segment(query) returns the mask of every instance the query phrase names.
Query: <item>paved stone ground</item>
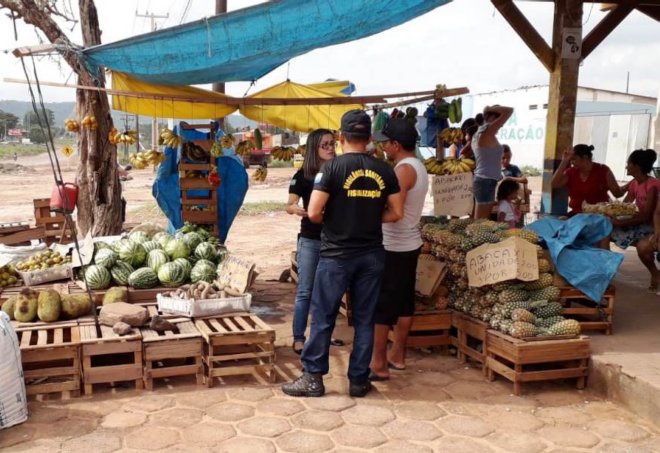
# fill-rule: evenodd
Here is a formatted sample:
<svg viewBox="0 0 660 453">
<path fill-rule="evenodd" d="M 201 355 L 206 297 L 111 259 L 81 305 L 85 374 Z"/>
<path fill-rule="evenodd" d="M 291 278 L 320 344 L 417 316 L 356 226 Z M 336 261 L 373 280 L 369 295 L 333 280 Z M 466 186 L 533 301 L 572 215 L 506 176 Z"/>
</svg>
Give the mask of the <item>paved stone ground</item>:
<svg viewBox="0 0 660 453">
<path fill-rule="evenodd" d="M 95 389 L 95 396 L 64 400 L 31 401 L 30 406 L 31 417 L 27 423 L 0 432 L 0 451 L 68 452 L 160 451 L 171 452 L 309 452 L 332 451 L 423 452 L 574 452 L 585 451 L 642 453 L 660 451 L 660 429 L 623 408 L 600 398 L 591 391 L 577 391 L 571 382 L 527 386 L 522 397 L 512 396 L 511 384 L 505 381 L 486 382 L 477 368 L 459 364 L 455 358 L 438 351 L 412 351 L 406 372 L 393 372 L 390 381 L 376 383 L 376 390 L 363 399 L 348 397 L 345 374 L 350 345 L 332 350 L 331 372 L 326 379 L 327 395 L 322 398 L 288 398 L 279 391 L 279 384 L 269 385 L 262 376 L 236 377 L 216 384 L 215 388 L 196 387 L 186 380 L 161 382 L 154 392 L 137 392 L 129 388 Z M 289 346 L 292 285 L 260 282 L 255 292 L 255 311 L 278 330 L 278 383 L 299 375 L 299 363 Z M 351 331 L 341 319 L 335 336 L 349 340 Z"/>
</svg>

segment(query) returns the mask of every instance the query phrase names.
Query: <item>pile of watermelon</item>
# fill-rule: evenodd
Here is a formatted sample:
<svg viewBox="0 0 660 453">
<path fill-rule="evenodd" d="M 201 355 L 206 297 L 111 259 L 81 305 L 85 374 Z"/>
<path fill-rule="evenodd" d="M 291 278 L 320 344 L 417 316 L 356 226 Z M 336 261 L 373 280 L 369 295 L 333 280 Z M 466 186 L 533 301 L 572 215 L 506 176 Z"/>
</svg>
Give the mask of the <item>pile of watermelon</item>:
<svg viewBox="0 0 660 453">
<path fill-rule="evenodd" d="M 221 264 L 227 256 L 227 249 L 204 229 L 186 225 L 173 235 L 161 231 L 151 236 L 144 232 L 136 231 L 114 243 L 96 242 L 93 263 L 80 269 L 79 278 L 85 281 L 89 288 L 95 290 L 105 289 L 113 285 L 128 285 L 137 289 L 146 289 L 158 286 L 177 287 L 189 282 L 194 283 L 201 281 L 212 283 L 216 278 Z"/>
</svg>

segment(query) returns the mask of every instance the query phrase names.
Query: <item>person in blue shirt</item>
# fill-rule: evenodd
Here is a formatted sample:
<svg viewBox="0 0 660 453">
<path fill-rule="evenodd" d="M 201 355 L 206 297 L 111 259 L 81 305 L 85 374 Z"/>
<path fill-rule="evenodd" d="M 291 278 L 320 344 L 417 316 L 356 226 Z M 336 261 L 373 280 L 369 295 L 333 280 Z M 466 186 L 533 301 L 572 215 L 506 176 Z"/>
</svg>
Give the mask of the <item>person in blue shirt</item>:
<svg viewBox="0 0 660 453">
<path fill-rule="evenodd" d="M 511 164 L 512 152 L 508 144 L 502 144 L 503 152 L 501 161 L 502 163 L 502 174 L 503 178 L 511 180 L 516 182 L 520 184 L 527 184 L 528 181 L 518 166 Z"/>
</svg>

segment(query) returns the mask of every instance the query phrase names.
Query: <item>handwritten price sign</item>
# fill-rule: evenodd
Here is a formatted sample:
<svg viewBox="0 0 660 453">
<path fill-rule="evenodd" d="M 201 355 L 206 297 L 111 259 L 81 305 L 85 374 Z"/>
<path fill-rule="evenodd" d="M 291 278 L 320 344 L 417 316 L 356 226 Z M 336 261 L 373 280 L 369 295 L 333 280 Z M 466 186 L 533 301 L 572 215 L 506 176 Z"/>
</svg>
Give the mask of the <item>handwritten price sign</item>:
<svg viewBox="0 0 660 453">
<path fill-rule="evenodd" d="M 431 188 L 434 204 L 434 212 L 435 216 L 441 216 L 445 215 L 461 217 L 467 215 L 471 215 L 473 210 L 473 176 L 470 172 L 451 175 L 440 175 L 434 176 Z"/>
<path fill-rule="evenodd" d="M 512 237 L 497 244 L 485 244 L 467 253 L 466 262 L 469 286 L 474 287 L 479 287 L 504 281 L 514 279 L 525 281 L 537 280 L 539 275 L 537 253 L 534 245 L 522 239 L 516 237 Z"/>
</svg>

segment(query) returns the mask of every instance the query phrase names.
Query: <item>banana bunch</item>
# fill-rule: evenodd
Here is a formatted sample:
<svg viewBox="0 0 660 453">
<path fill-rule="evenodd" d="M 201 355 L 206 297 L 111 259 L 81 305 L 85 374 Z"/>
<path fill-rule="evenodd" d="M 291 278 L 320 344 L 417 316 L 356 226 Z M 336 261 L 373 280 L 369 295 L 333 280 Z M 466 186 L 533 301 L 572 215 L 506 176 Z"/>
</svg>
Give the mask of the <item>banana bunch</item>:
<svg viewBox="0 0 660 453">
<path fill-rule="evenodd" d="M 97 129 L 98 126 L 96 118 L 92 115 L 86 115 L 81 122 L 81 125 L 93 131 Z"/>
<path fill-rule="evenodd" d="M 222 148 L 227 148 L 225 149 L 231 148 L 234 144 L 233 137 L 230 133 L 221 137 L 220 142 Z"/>
<path fill-rule="evenodd" d="M 112 127 L 108 134 L 108 139 L 111 145 L 117 145 L 118 142 L 117 141 L 115 138 L 117 137 L 118 131 L 115 127 Z"/>
<path fill-rule="evenodd" d="M 265 181 L 268 171 L 266 167 L 264 166 L 259 166 L 252 175 L 252 178 L 254 181 L 261 182 Z"/>
<path fill-rule="evenodd" d="M 242 156 L 248 156 L 256 149 L 255 146 L 254 142 L 250 140 L 246 140 L 239 142 L 235 150 L 237 155 Z"/>
<path fill-rule="evenodd" d="M 446 143 L 453 144 L 460 144 L 464 137 L 462 130 L 459 128 L 455 128 L 449 127 L 451 128 L 446 128 L 441 131 L 439 135 L 439 139 Z"/>
<path fill-rule="evenodd" d="M 173 133 L 173 131 L 167 128 L 164 128 L 161 130 L 159 144 L 164 145 L 171 148 L 177 148 L 182 145 L 184 141 L 182 137 L 178 135 Z"/>
<path fill-rule="evenodd" d="M 165 154 L 155 149 L 151 149 L 145 152 L 133 153 L 129 156 L 129 160 L 131 164 L 134 168 L 139 170 L 147 168 L 150 165 L 156 166 L 165 160 Z"/>
<path fill-rule="evenodd" d="M 210 150 L 210 154 L 214 157 L 219 157 L 224 155 L 223 147 L 222 144 L 217 141 L 219 140 L 215 140 Z"/>
<path fill-rule="evenodd" d="M 299 154 L 304 157 L 306 153 L 306 144 L 302 144 L 304 145 L 301 145 L 297 148 L 295 153 L 298 154 Z"/>
<path fill-rule="evenodd" d="M 65 129 L 66 131 L 79 133 L 80 129 L 80 125 L 77 120 L 69 118 L 68 118 L 64 120 Z"/>
<path fill-rule="evenodd" d="M 74 149 L 70 145 L 66 145 L 61 151 L 64 156 L 69 157 L 74 154 Z"/>
<path fill-rule="evenodd" d="M 122 132 L 116 132 L 114 136 L 114 140 L 115 144 L 120 144 L 130 145 L 135 143 L 137 138 L 137 131 L 133 130 L 127 130 Z"/>
<path fill-rule="evenodd" d="M 462 120 L 462 98 L 456 98 L 451 101 L 449 106 L 448 115 L 448 119 L 450 123 L 460 123 Z"/>
<path fill-rule="evenodd" d="M 147 161 L 154 166 L 156 166 L 164 161 L 166 157 L 165 158 L 165 153 L 153 148 L 150 149 L 143 153 L 144 154 Z"/>
<path fill-rule="evenodd" d="M 291 161 L 296 151 L 293 147 L 281 147 L 277 146 L 271 149 L 271 156 L 277 160 L 286 161 Z"/>
<path fill-rule="evenodd" d="M 460 159 L 448 158 L 442 162 L 438 162 L 433 156 L 424 161 L 425 168 L 429 174 L 440 175 L 455 174 L 471 172 L 475 166 L 475 162 L 471 159 L 465 158 Z"/>
</svg>

